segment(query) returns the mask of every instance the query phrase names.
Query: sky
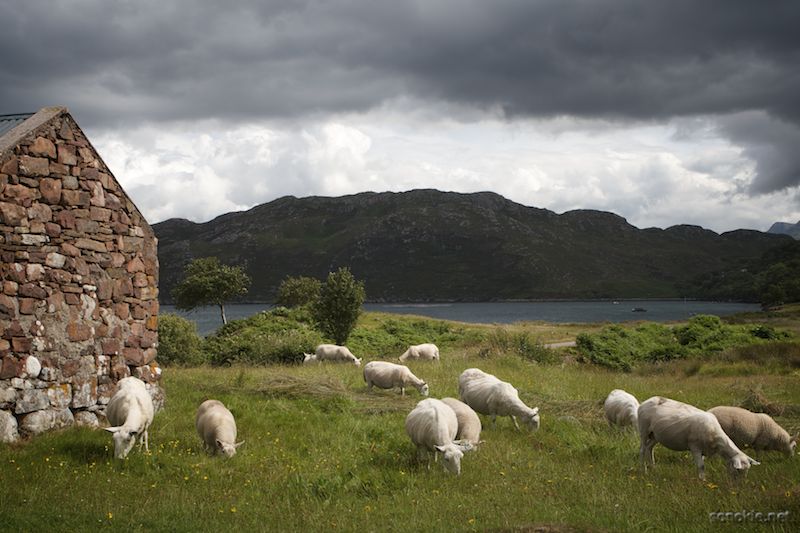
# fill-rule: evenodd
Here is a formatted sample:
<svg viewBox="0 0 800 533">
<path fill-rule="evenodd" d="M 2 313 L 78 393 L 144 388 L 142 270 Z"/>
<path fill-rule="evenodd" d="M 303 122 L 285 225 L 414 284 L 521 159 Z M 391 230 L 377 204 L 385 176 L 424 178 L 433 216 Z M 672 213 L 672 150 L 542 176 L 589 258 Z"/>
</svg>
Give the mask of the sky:
<svg viewBox="0 0 800 533">
<path fill-rule="evenodd" d="M 766 231 L 774 221 L 799 222 L 800 216 L 800 1 L 688 0 L 648 1 L 636 0 L 230 0 L 27 0 L 0 2 L 0 113 L 31 112 L 48 105 L 66 105 L 113 173 L 151 224 L 175 217 L 201 222 L 286 196 L 326 196 L 431 188 L 460 192 L 493 191 L 519 203 L 560 213 L 578 208 L 612 211 L 639 228 L 692 224 L 721 232 L 742 228 Z"/>
</svg>

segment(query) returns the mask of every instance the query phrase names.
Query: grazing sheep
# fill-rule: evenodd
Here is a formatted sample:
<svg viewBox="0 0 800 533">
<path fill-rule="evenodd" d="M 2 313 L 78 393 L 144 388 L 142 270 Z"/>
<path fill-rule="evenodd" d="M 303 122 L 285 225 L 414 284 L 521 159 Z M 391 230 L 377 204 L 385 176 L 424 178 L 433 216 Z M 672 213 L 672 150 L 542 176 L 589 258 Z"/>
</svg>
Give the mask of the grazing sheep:
<svg viewBox="0 0 800 533">
<path fill-rule="evenodd" d="M 716 418 L 710 413 L 684 403 L 661 397 L 652 397 L 641 404 L 638 410 L 638 425 L 641 444 L 640 451 L 640 458 L 646 470 L 648 462 L 654 466 L 653 448 L 658 442 L 673 451 L 691 451 L 701 479 L 705 479 L 704 464 L 704 456 L 710 456 L 719 453 L 726 461 L 729 472 L 732 476 L 738 473 L 746 472 L 751 466 L 760 464 L 741 451 L 725 433 Z"/>
<path fill-rule="evenodd" d="M 757 450 L 769 450 L 780 451 L 789 456 L 793 455 L 797 444 L 797 435 L 792 437 L 768 415 L 763 413 L 754 413 L 743 408 L 728 406 L 718 406 L 709 410 L 717 419 L 724 431 L 739 448 L 750 446 Z"/>
<path fill-rule="evenodd" d="M 314 354 L 304 353 L 304 358 L 303 363 L 306 364 L 319 362 L 318 361 L 316 354 Z"/>
<path fill-rule="evenodd" d="M 330 344 L 319 344 L 316 349 L 314 354 L 318 362 L 326 361 L 352 363 L 357 366 L 361 366 L 361 359 L 354 356 L 347 347 Z M 309 359 L 308 354 L 306 354 L 306 359 Z"/>
<path fill-rule="evenodd" d="M 521 429 L 515 417 L 520 417 L 525 424 L 532 430 L 538 430 L 540 421 L 538 406 L 532 409 L 526 406 L 519 398 L 518 391 L 512 385 L 476 368 L 464 370 L 459 378 L 459 394 L 462 401 L 479 413 L 490 416 L 494 427 L 497 415 L 504 416 L 510 416 L 517 430 Z"/>
<path fill-rule="evenodd" d="M 112 433 L 115 449 L 115 458 L 124 459 L 132 448 L 138 435 L 140 445 L 144 444 L 145 450 L 149 452 L 148 429 L 154 418 L 154 405 L 143 381 L 134 377 L 127 377 L 118 382 L 118 389 L 109 402 L 106 409 L 106 417 L 112 426 L 104 429 Z"/>
<path fill-rule="evenodd" d="M 625 426 L 632 425 L 634 429 L 638 428 L 638 414 L 639 402 L 634 396 L 621 389 L 614 389 L 609 394 L 604 403 L 604 408 L 605 416 L 610 426 Z"/>
<path fill-rule="evenodd" d="M 383 361 L 371 361 L 364 366 L 363 373 L 364 379 L 367 384 L 369 391 L 374 386 L 384 389 L 400 388 L 401 395 L 405 394 L 405 387 L 410 385 L 414 387 L 424 396 L 428 396 L 429 392 L 429 387 L 424 381 L 418 378 L 405 366 Z"/>
<path fill-rule="evenodd" d="M 237 449 L 244 441 L 236 443 L 237 429 L 233 415 L 220 401 L 211 399 L 203 402 L 199 407 L 196 414 L 196 429 L 207 450 L 213 453 L 220 453 L 228 457 L 234 457 Z"/>
<path fill-rule="evenodd" d="M 470 443 L 455 441 L 458 428 L 458 422 L 455 412 L 443 402 L 437 399 L 426 399 L 419 402 L 406 418 L 405 429 L 412 442 L 417 446 L 417 453 L 420 460 L 432 452 L 437 459 L 436 451 L 443 455 L 443 465 L 446 470 L 459 476 L 461 468 L 461 459 L 465 452 L 472 448 Z"/>
<path fill-rule="evenodd" d="M 440 400 L 447 405 L 455 412 L 458 423 L 458 430 L 456 435 L 456 439 L 463 442 L 468 442 L 476 448 L 480 443 L 480 435 L 482 427 L 480 420 L 476 412 L 466 404 L 454 398 L 447 397 Z"/>
<path fill-rule="evenodd" d="M 438 348 L 435 344 L 429 343 L 424 343 L 426 344 L 412 345 L 398 358 L 402 362 L 409 360 L 434 360 L 439 361 L 440 357 Z"/>
</svg>

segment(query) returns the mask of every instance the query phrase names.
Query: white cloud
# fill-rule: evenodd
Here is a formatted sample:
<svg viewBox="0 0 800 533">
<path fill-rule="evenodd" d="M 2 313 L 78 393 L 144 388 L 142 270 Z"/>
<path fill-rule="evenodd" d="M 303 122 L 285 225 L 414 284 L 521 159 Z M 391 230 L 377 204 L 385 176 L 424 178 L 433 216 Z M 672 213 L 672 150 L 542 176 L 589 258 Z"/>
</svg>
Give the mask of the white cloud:
<svg viewBox="0 0 800 533">
<path fill-rule="evenodd" d="M 522 204 L 557 211 L 588 208 L 615 212 L 639 227 L 665 227 L 682 223 L 701 225 L 719 232 L 742 227 L 765 230 L 775 221 L 799 219 L 795 190 L 752 198 L 746 193 L 754 176 L 754 162 L 715 129 L 713 119 L 635 124 L 579 120 L 561 116 L 550 120 L 503 121 L 489 113 L 468 123 L 438 118 L 431 112 L 404 113 L 404 108 L 385 108 L 365 114 L 345 114 L 301 123 L 267 121 L 236 125 L 207 121 L 101 132 L 91 137 L 106 162 L 151 223 L 177 216 L 201 222 L 227 212 L 246 209 L 285 195 L 341 195 L 367 191 L 402 191 L 421 187 L 461 192 L 493 191 Z"/>
</svg>

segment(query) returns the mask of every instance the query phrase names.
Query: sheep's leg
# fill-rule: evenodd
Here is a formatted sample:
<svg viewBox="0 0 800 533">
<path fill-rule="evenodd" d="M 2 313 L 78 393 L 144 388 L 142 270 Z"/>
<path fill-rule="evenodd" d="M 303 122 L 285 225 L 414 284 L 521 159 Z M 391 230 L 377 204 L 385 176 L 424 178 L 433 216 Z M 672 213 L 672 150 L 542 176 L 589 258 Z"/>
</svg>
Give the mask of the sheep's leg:
<svg viewBox="0 0 800 533">
<path fill-rule="evenodd" d="M 496 424 L 496 419 L 497 415 L 496 414 L 492 414 L 491 417 L 491 424 L 492 428 L 495 428 Z"/>
<path fill-rule="evenodd" d="M 654 447 L 656 443 L 655 439 L 648 435 L 642 443 L 640 449 L 640 460 L 646 472 L 648 463 L 652 466 L 654 466 Z"/>
<path fill-rule="evenodd" d="M 701 480 L 705 480 L 704 464 L 704 460 L 703 456 L 702 451 L 694 449 L 696 450 L 691 450 L 692 456 L 693 454 L 694 461 L 698 469 L 698 475 Z"/>
<path fill-rule="evenodd" d="M 519 426 L 515 416 L 511 414 L 511 418 L 517 431 L 520 431 L 520 427 Z"/>
<path fill-rule="evenodd" d="M 404 386 L 401 386 L 400 389 L 401 396 L 404 396 L 405 392 L 405 390 Z"/>
<path fill-rule="evenodd" d="M 149 452 L 149 443 L 148 430 L 145 430 L 143 434 L 144 445 L 146 453 L 147 452 Z"/>
</svg>

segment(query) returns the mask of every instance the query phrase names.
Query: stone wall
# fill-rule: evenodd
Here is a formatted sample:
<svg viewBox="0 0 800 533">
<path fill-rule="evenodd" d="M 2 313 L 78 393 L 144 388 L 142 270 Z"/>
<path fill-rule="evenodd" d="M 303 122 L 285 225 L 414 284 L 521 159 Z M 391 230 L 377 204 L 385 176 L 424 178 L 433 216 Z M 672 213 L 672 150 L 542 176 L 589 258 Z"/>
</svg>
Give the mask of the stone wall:
<svg viewBox="0 0 800 533">
<path fill-rule="evenodd" d="M 127 196 L 70 115 L 62 108 L 51 108 L 51 116 L 39 117 L 41 123 L 16 143 L 0 153 L 0 441 L 12 441 L 16 438 L 78 423 L 96 425 L 119 379 L 133 375 L 145 380 L 157 405 L 163 403 L 163 392 L 157 383 L 161 373 L 156 363 L 158 302 L 158 264 L 154 232 Z"/>
</svg>

